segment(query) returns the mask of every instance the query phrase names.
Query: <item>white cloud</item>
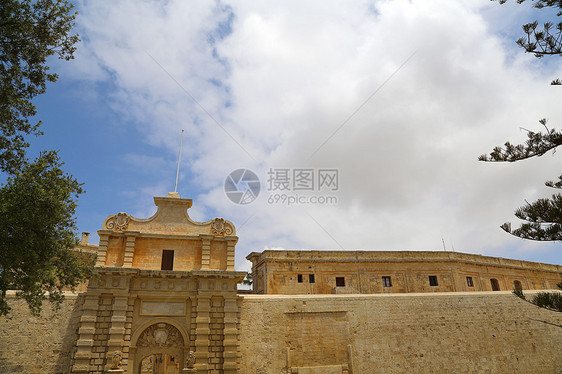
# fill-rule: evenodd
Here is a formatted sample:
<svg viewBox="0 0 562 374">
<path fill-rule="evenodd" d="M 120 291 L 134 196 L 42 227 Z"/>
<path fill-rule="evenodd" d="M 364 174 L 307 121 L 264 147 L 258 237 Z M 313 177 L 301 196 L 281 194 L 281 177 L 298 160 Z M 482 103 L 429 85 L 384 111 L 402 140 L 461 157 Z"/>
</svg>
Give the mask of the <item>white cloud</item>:
<svg viewBox="0 0 562 374">
<path fill-rule="evenodd" d="M 179 129 L 186 129 L 185 159 L 200 190 L 193 198 L 198 214 L 214 211 L 239 225 L 238 264 L 247 253 L 267 247 L 322 248 L 425 249 L 442 249 L 442 236 L 449 248 L 508 256 L 512 252 L 497 252 L 499 248 L 532 248 L 524 242 L 515 242 L 497 228 L 525 198 L 532 199 L 545 193 L 542 181 L 556 176 L 555 158 L 550 156 L 516 165 L 489 165 L 476 162 L 477 156 L 508 139 L 524 140 L 518 126 L 538 128 L 537 120 L 548 115 L 554 126 L 562 120 L 558 95 L 548 85 L 552 72 L 544 73 L 531 57 L 506 49 L 507 44 L 493 22 L 496 12 L 488 2 L 426 1 L 332 2 L 239 2 L 223 3 L 124 1 L 118 3 L 90 2 L 82 3 L 80 23 L 85 42 L 74 68 L 85 72 L 83 78 L 112 84 L 108 103 L 144 133 L 148 143 L 176 150 Z M 274 207 L 263 198 L 248 206 L 237 206 L 227 201 L 222 190 L 227 173 L 241 167 L 252 168 L 264 179 L 270 167 L 332 167 L 340 169 L 341 185 L 336 206 Z M 375 95 L 322 147 L 323 142 L 376 91 Z M 155 182 L 155 186 L 143 186 L 141 196 L 165 188 Z M 415 55 L 386 83 L 387 79 L 416 51 Z M 210 118 L 190 96 L 215 118 Z"/>
</svg>

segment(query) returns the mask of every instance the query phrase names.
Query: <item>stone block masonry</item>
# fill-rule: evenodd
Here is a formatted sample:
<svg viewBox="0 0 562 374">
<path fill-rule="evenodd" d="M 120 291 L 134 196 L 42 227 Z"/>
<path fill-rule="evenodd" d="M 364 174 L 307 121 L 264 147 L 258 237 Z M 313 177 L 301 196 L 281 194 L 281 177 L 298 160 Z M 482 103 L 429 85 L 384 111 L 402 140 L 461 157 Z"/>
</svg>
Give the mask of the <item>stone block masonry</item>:
<svg viewBox="0 0 562 374">
<path fill-rule="evenodd" d="M 246 295 L 242 296 L 240 328 L 240 373 L 251 374 L 318 372 L 325 364 L 332 368 L 340 366 L 344 373 L 347 367 L 352 374 L 433 373 L 476 373 L 545 374 L 562 373 L 562 362 L 560 358 L 562 342 L 562 313 L 542 309 L 517 298 L 509 292 L 477 292 L 467 293 L 403 294 L 379 295 Z"/>
<path fill-rule="evenodd" d="M 49 303 L 44 303 L 42 312 L 40 316 L 32 316 L 25 301 L 9 295 L 9 302 L 12 310 L 9 318 L 0 317 L 0 373 L 51 374 L 65 374 L 69 372 L 71 361 L 72 351 L 77 339 L 77 331 L 83 298 L 75 294 L 65 294 L 65 299 L 58 311 L 53 311 Z"/>
<path fill-rule="evenodd" d="M 299 296 L 257 295 L 241 295 L 238 302 L 217 297 L 209 299 L 209 344 L 205 344 L 206 373 L 274 374 L 339 372 L 352 374 L 433 373 L 470 373 L 549 374 L 562 373 L 560 350 L 562 343 L 562 314 L 542 309 L 516 298 L 509 292 L 479 292 L 471 293 L 396 294 L 382 295 L 303 295 Z M 73 350 L 80 350 L 78 330 L 81 312 L 86 312 L 85 296 L 67 295 L 59 311 L 54 314 L 47 303 L 40 317 L 31 317 L 25 302 L 11 299 L 12 319 L 0 319 L 0 373 L 51 374 L 68 374 L 72 364 Z M 115 300 L 104 297 L 96 299 L 96 310 L 92 324 L 98 325 L 91 337 L 95 353 L 88 354 L 88 365 L 98 369 L 106 350 L 105 326 L 110 324 L 107 311 Z M 81 326 L 84 337 L 88 332 L 85 326 Z M 237 368 L 226 360 L 237 361 Z"/>
</svg>

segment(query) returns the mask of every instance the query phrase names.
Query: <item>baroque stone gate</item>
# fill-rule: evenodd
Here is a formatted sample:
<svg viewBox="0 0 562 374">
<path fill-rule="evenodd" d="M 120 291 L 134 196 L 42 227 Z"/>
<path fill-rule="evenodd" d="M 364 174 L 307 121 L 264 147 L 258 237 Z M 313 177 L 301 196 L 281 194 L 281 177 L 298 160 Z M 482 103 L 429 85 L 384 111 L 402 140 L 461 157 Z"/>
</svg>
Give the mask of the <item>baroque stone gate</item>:
<svg viewBox="0 0 562 374">
<path fill-rule="evenodd" d="M 164 197 L 154 197 L 158 210 L 152 218 L 138 219 L 123 212 L 108 217 L 99 231 L 100 240 L 96 266 L 97 276 L 92 279 L 85 294 L 72 366 L 72 373 L 87 373 L 170 374 L 183 373 L 189 352 L 195 352 L 195 362 L 191 373 L 235 373 L 238 365 L 239 304 L 237 296 L 237 284 L 241 282 L 246 273 L 234 271 L 235 245 L 238 239 L 233 223 L 221 218 L 202 223 L 191 220 L 187 212 L 192 203 L 191 199 L 181 199 L 176 192 Z"/>
</svg>

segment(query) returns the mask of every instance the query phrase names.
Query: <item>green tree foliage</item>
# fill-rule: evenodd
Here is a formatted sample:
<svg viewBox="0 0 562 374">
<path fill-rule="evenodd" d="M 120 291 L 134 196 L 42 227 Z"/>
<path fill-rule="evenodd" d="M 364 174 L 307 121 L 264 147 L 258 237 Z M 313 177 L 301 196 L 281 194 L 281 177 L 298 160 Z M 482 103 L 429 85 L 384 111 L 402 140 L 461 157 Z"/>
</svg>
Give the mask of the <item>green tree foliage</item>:
<svg viewBox="0 0 562 374">
<path fill-rule="evenodd" d="M 48 59 L 54 55 L 66 60 L 72 59 L 78 36 L 71 34 L 75 16 L 70 3 L 64 0 L 2 0 L 0 4 L 0 168 L 7 180 L 0 188 L 0 315 L 7 315 L 10 309 L 6 299 L 7 290 L 14 290 L 27 301 L 32 312 L 39 314 L 43 300 L 61 301 L 63 288 L 73 288 L 91 274 L 93 265 L 88 258 L 72 250 L 77 244 L 74 216 L 77 196 L 83 192 L 79 183 L 71 176 L 61 171 L 62 163 L 55 151 L 43 152 L 34 162 L 26 158 L 27 136 L 40 134 L 39 123 L 33 123 L 29 120 L 37 114 L 32 99 L 46 90 L 47 82 L 56 82 L 57 75 L 49 72 Z"/>
<path fill-rule="evenodd" d="M 521 238 L 540 241 L 562 241 L 562 194 L 556 193 L 550 198 L 543 198 L 531 203 L 527 203 L 515 211 L 515 216 L 524 221 L 519 227 L 513 230 L 510 223 L 504 223 L 501 227 L 505 231 Z M 495 147 L 490 155 L 484 154 L 479 157 L 479 161 L 494 162 L 513 162 L 541 156 L 550 151 L 555 152 L 557 147 L 562 144 L 562 132 L 547 128 L 547 119 L 540 119 L 540 123 L 546 131 L 535 132 L 527 130 L 527 139 L 525 143 L 516 145 L 506 142 L 503 147 Z M 517 40 L 517 44 L 527 52 L 534 53 L 538 59 L 548 55 L 555 55 L 562 56 L 562 22 L 558 22 L 555 27 L 551 22 L 546 22 L 540 30 L 537 21 L 523 25 L 523 30 L 526 36 Z M 513 291 L 515 295 L 540 307 L 556 311 L 562 312 L 562 292 L 539 292 L 528 301 L 521 288 L 517 288 Z M 550 7 L 557 10 L 556 17 L 560 17 L 562 13 L 562 0 L 538 0 L 533 2 L 533 6 L 539 9 Z M 546 181 L 546 186 L 562 190 L 562 174 L 557 181 Z M 552 85 L 562 85 L 561 79 L 556 79 L 551 82 Z M 502 5 L 507 0 L 498 0 Z M 557 285 L 562 291 L 562 282 Z M 522 3 L 526 0 L 517 0 L 518 3 Z"/>
<path fill-rule="evenodd" d="M 539 307 L 548 309 L 559 312 L 562 312 L 562 293 L 558 292 L 539 292 L 534 295 L 529 301 L 527 299 L 523 292 L 520 288 L 516 288 L 513 292 L 514 294 L 522 299 L 530 302 L 535 305 L 539 306 Z M 556 285 L 562 291 L 562 282 Z"/>
<path fill-rule="evenodd" d="M 73 58 L 74 46 L 78 40 L 78 36 L 69 34 L 74 23 L 75 14 L 71 10 L 73 5 L 63 0 L 2 0 L 0 7 L 0 170 L 15 171 L 24 161 L 25 149 L 28 145 L 24 135 L 40 134 L 39 128 L 40 122 L 35 124 L 30 123 L 29 118 L 36 115 L 36 109 L 31 100 L 36 96 L 45 92 L 47 82 L 56 82 L 57 75 L 49 72 L 48 57 L 56 54 L 59 58 L 68 60 Z"/>
<path fill-rule="evenodd" d="M 251 272 L 247 272 L 245 277 L 243 281 L 242 282 L 243 285 L 250 285 L 250 287 L 253 283 L 252 273 Z"/>
<path fill-rule="evenodd" d="M 551 198 L 540 199 L 532 203 L 527 203 L 515 211 L 515 216 L 524 221 L 518 228 L 512 230 L 511 223 L 504 223 L 501 227 L 505 231 L 521 238 L 542 241 L 553 241 L 562 240 L 562 197 L 561 193 L 554 193 Z M 527 130 L 527 141 L 523 144 L 513 144 L 507 141 L 503 147 L 495 147 L 490 155 L 484 154 L 479 157 L 479 161 L 498 162 L 513 162 L 535 157 L 539 157 L 551 150 L 555 151 L 558 146 L 562 144 L 562 132 L 547 128 L 547 119 L 540 119 L 540 123 L 546 131 L 535 132 Z M 517 44 L 527 52 L 534 53 L 538 59 L 548 55 L 555 55 L 562 56 L 562 22 L 558 22 L 555 27 L 551 21 L 546 23 L 540 29 L 537 20 L 522 26 L 526 36 L 517 40 Z M 534 7 L 539 9 L 552 8 L 556 9 L 556 17 L 560 17 L 562 13 L 562 0 L 531 0 Z M 546 186 L 558 189 L 562 188 L 562 176 L 560 176 L 558 182 L 548 181 Z M 557 79 L 550 83 L 554 85 L 562 84 L 561 80 Z M 499 0 L 501 5 L 508 0 Z M 526 0 L 515 0 L 520 4 Z"/>
<path fill-rule="evenodd" d="M 76 205 L 75 199 L 82 191 L 80 184 L 70 176 L 63 173 L 60 168 L 62 164 L 55 152 L 45 152 L 33 162 L 26 163 L 17 174 L 9 178 L 0 193 L 0 264 L 0 315 L 8 313 L 9 307 L 6 301 L 6 291 L 13 289 L 28 302 L 32 312 L 39 313 L 42 302 L 47 296 L 52 301 L 60 301 L 63 288 L 73 288 L 86 279 L 91 273 L 92 264 L 89 258 L 71 249 L 77 245 L 74 216 Z"/>
<path fill-rule="evenodd" d="M 504 223 L 501 227 L 505 231 L 521 238 L 542 241 L 555 241 L 562 240 L 562 194 L 556 193 L 550 198 L 543 198 L 531 203 L 527 203 L 515 211 L 515 216 L 524 221 L 518 228 L 512 230 L 511 223 Z M 537 132 L 527 131 L 527 141 L 523 144 L 516 145 L 506 142 L 503 147 L 495 147 L 490 155 L 484 154 L 479 157 L 479 161 L 496 162 L 513 162 L 537 156 L 541 156 L 551 150 L 555 151 L 562 142 L 562 133 L 553 129 L 548 129 L 546 118 L 539 121 L 545 128 L 546 132 Z M 562 175 L 557 182 L 547 180 L 546 186 L 557 189 L 562 189 Z"/>
<path fill-rule="evenodd" d="M 541 58 L 545 56 L 554 55 L 562 56 L 562 22 L 546 22 L 541 27 L 537 21 L 533 21 L 522 26 L 523 31 L 525 35 L 515 42 L 528 53 L 533 53 L 537 58 Z M 562 16 L 562 0 L 531 0 L 534 7 L 538 9 L 553 8 L 557 12 L 556 17 Z M 555 79 L 550 83 L 553 85 L 562 85 L 561 79 Z M 499 4 L 504 4 L 508 0 L 499 0 Z M 515 0 L 519 4 L 523 3 L 527 0 Z"/>
</svg>

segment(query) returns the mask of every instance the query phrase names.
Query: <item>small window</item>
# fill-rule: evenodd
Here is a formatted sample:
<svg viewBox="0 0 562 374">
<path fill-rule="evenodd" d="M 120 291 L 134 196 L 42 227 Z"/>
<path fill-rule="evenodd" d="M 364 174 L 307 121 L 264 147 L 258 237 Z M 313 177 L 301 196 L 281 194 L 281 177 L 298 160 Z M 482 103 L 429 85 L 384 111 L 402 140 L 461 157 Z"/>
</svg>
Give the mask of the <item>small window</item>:
<svg viewBox="0 0 562 374">
<path fill-rule="evenodd" d="M 161 269 L 162 270 L 173 270 L 174 254 L 174 250 L 163 250 L 162 256 Z"/>
<path fill-rule="evenodd" d="M 514 283 L 514 288 L 518 290 L 522 290 L 522 285 L 520 281 L 519 280 L 515 280 Z"/>
<path fill-rule="evenodd" d="M 303 276 L 302 274 L 298 274 L 297 281 L 298 279 L 298 283 L 303 283 Z"/>
<path fill-rule="evenodd" d="M 472 277 L 466 277 L 467 285 L 469 287 L 474 287 L 474 285 Z"/>
<path fill-rule="evenodd" d="M 382 279 L 383 287 L 392 287 L 391 278 L 390 276 L 383 276 Z"/>
<path fill-rule="evenodd" d="M 336 277 L 336 286 L 339 287 L 345 287 L 345 278 L 343 277 Z"/>
<path fill-rule="evenodd" d="M 309 283 L 315 283 L 315 275 L 313 274 L 309 274 Z"/>
<path fill-rule="evenodd" d="M 437 276 L 429 276 L 429 282 L 430 286 L 438 286 L 438 281 Z"/>
</svg>

